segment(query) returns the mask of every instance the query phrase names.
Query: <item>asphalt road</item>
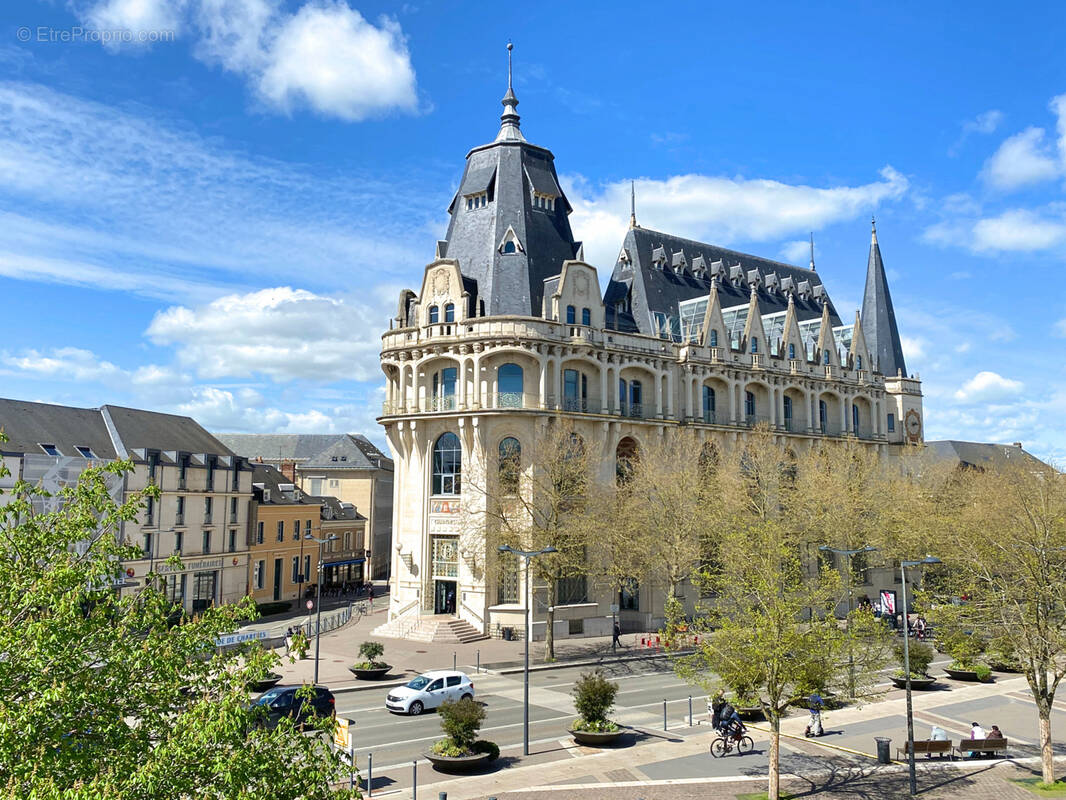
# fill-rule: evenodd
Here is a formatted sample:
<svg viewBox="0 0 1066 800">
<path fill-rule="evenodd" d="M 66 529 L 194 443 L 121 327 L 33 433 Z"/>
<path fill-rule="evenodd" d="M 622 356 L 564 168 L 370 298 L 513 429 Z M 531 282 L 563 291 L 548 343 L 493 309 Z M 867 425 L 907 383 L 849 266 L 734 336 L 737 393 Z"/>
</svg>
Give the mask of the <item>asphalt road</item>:
<svg viewBox="0 0 1066 800">
<path fill-rule="evenodd" d="M 620 723 L 663 735 L 663 701 L 667 700 L 667 731 L 681 731 L 688 726 L 688 699 L 691 694 L 694 723 L 707 725 L 706 694 L 700 689 L 681 682 L 673 673 L 666 659 L 623 662 L 604 665 L 603 671 L 620 686 L 612 718 Z M 422 759 L 424 754 L 442 734 L 436 711 L 428 711 L 418 717 L 396 715 L 383 708 L 388 688 L 381 689 L 338 693 L 337 714 L 354 720 L 357 764 L 365 770 L 367 754 L 373 753 L 376 771 Z M 573 687 L 588 665 L 530 672 L 530 742 L 552 742 L 568 738 L 567 729 L 575 717 L 571 693 Z M 476 699 L 485 704 L 487 713 L 481 737 L 497 742 L 503 754 L 520 755 L 523 736 L 523 677 L 521 672 L 507 675 L 472 675 Z M 939 654 L 934 666 L 946 664 L 949 660 Z M 886 685 L 891 668 L 884 671 Z"/>
</svg>

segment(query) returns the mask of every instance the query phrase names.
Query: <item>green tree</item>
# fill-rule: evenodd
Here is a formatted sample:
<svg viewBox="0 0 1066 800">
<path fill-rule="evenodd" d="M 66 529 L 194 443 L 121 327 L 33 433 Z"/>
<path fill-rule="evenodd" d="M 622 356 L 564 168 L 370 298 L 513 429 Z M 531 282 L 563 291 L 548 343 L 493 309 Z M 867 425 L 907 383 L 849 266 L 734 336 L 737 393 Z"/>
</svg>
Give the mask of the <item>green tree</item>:
<svg viewBox="0 0 1066 800">
<path fill-rule="evenodd" d="M 958 472 L 953 482 L 955 515 L 938 517 L 937 539 L 944 568 L 936 583 L 937 590 L 954 596 L 955 603 L 933 596 L 930 601 L 933 622 L 948 629 L 953 658 L 974 663 L 987 644 L 1009 654 L 1025 676 L 1036 705 L 1044 782 L 1054 782 L 1051 711 L 1059 685 L 1066 672 L 1066 475 L 1031 459 L 978 471 Z"/>
<path fill-rule="evenodd" d="M 130 470 L 130 463 L 117 463 L 85 471 L 76 486 L 63 490 L 61 509 L 50 513 L 35 513 L 33 500 L 43 492 L 19 481 L 0 509 L 0 783 L 3 797 L 91 800 L 106 798 L 336 798 L 354 795 L 330 786 L 348 773 L 328 744 L 333 719 L 313 719 L 306 735 L 286 719 L 272 731 L 256 724 L 256 709 L 250 707 L 245 685 L 270 673 L 279 658 L 255 646 L 218 653 L 214 640 L 255 615 L 253 603 L 211 608 L 172 627 L 174 607 L 152 583 L 121 597 L 115 587 L 123 560 L 140 557 L 139 549 L 120 539 L 121 523 L 135 519 L 141 496 L 117 505 L 108 494 L 105 478 Z"/>
</svg>

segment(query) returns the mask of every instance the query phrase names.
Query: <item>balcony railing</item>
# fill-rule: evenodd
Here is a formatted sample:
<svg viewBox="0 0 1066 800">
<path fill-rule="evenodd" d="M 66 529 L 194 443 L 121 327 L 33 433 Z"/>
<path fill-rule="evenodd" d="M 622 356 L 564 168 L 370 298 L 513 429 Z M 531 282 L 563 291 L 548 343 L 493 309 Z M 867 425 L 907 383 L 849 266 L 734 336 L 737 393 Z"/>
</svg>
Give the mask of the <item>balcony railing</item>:
<svg viewBox="0 0 1066 800">
<path fill-rule="evenodd" d="M 429 410 L 434 411 L 448 411 L 457 409 L 457 399 L 455 395 L 444 395 L 429 398 Z"/>
<path fill-rule="evenodd" d="M 718 424 L 716 417 L 716 410 L 704 410 L 701 417 L 701 421 L 707 424 Z"/>
</svg>

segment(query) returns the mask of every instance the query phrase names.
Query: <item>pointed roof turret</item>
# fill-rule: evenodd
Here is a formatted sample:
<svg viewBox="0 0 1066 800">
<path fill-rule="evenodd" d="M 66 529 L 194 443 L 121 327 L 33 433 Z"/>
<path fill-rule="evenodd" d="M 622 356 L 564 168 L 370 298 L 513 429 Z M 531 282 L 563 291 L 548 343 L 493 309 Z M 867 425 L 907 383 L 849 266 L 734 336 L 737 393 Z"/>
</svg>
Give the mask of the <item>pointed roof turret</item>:
<svg viewBox="0 0 1066 800">
<path fill-rule="evenodd" d="M 630 229 L 638 227 L 635 214 L 635 181 L 631 181 L 631 208 Z"/>
<path fill-rule="evenodd" d="M 816 269 L 815 264 L 814 247 L 813 230 L 810 234 L 810 268 L 813 272 Z"/>
<path fill-rule="evenodd" d="M 508 55 L 508 84 L 507 91 L 501 103 L 504 107 L 504 111 L 501 116 L 501 127 L 495 141 L 526 141 L 520 130 L 520 117 L 516 108 L 519 102 L 513 90 L 512 81 L 512 63 L 511 54 L 513 50 L 513 44 L 509 41 L 507 45 Z"/>
<path fill-rule="evenodd" d="M 906 367 L 892 302 L 876 232 L 876 222 L 872 220 L 871 240 L 865 289 L 861 312 L 862 328 L 866 345 L 873 360 L 875 368 L 886 376 L 907 375 Z"/>
</svg>

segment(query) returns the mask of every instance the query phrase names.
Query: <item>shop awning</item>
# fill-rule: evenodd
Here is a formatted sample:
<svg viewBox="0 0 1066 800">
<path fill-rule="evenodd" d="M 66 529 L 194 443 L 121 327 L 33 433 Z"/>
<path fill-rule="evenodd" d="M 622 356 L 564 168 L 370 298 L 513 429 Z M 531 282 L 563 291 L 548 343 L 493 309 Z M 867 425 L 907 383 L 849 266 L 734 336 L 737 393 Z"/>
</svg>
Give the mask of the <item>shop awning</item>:
<svg viewBox="0 0 1066 800">
<path fill-rule="evenodd" d="M 353 564 L 358 564 L 365 563 L 366 559 L 362 557 L 358 558 L 331 562 L 326 562 L 322 565 L 325 567 L 332 567 Z"/>
</svg>

